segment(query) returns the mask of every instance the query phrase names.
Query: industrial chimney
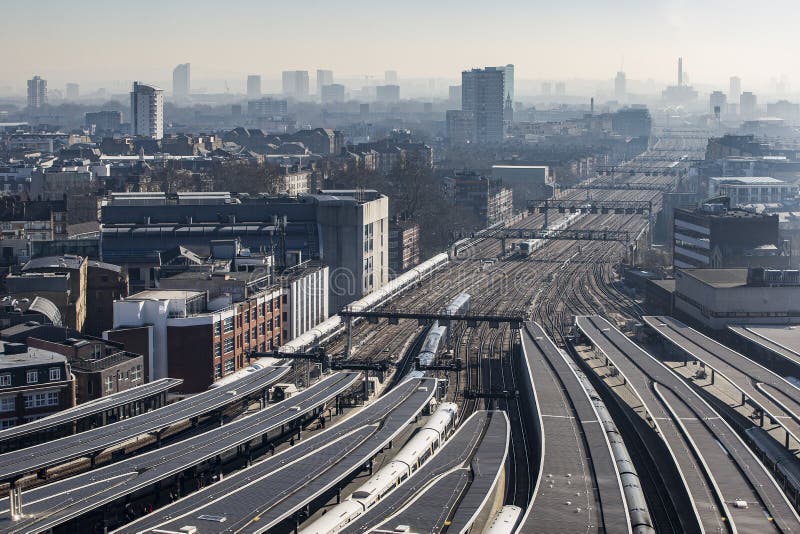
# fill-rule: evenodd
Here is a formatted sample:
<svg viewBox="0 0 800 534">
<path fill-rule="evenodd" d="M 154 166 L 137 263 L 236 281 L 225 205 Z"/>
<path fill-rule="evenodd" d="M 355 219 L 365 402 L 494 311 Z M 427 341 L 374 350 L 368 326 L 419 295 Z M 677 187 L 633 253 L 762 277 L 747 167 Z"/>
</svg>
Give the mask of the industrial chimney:
<svg viewBox="0 0 800 534">
<path fill-rule="evenodd" d="M 678 57 L 678 86 L 682 86 L 683 84 L 683 74 L 682 61 L 682 57 Z"/>
</svg>

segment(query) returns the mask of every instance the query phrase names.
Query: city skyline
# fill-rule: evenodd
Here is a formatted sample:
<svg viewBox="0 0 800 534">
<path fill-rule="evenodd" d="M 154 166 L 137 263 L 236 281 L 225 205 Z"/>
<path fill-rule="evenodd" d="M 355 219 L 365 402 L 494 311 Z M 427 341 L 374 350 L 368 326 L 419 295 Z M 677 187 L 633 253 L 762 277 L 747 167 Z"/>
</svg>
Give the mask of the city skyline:
<svg viewBox="0 0 800 534">
<path fill-rule="evenodd" d="M 53 16 L 41 17 L 42 8 L 23 4 L 6 7 L 0 45 L 9 48 L 24 38 L 38 59 L 33 63 L 24 55 L 6 58 L 0 84 L 18 89 L 35 73 L 55 83 L 77 81 L 88 88 L 105 81 L 142 79 L 158 84 L 169 79 L 169 72 L 179 63 L 191 62 L 193 80 L 244 80 L 245 74 L 260 73 L 267 80 L 280 78 L 281 71 L 331 69 L 342 79 L 371 73 L 378 77 L 387 69 L 398 71 L 401 79 L 434 77 L 458 79 L 460 71 L 484 65 L 515 63 L 519 80 L 576 78 L 610 80 L 618 70 L 624 70 L 631 80 L 673 81 L 675 57 L 684 56 L 692 83 L 726 86 L 730 76 L 741 76 L 746 87 L 760 90 L 788 74 L 788 61 L 800 47 L 792 37 L 791 23 L 773 19 L 772 14 L 735 9 L 740 2 L 710 1 L 699 7 L 683 1 L 658 1 L 644 5 L 626 0 L 614 9 L 581 1 L 555 7 L 506 0 L 489 12 L 475 2 L 441 2 L 431 5 L 412 0 L 404 11 L 382 18 L 387 7 L 351 0 L 335 7 L 319 3 L 307 10 L 285 11 L 277 18 L 270 16 L 275 5 L 242 0 L 225 6 L 227 24 L 218 28 L 208 14 L 215 4 L 204 0 L 195 3 L 175 2 L 163 5 L 147 0 L 140 2 L 137 21 L 148 28 L 148 34 L 160 36 L 158 40 L 143 40 L 140 30 L 123 7 L 89 0 L 82 10 L 71 10 L 65 5 L 45 0 L 44 9 Z M 74 43 L 72 28 L 79 26 L 100 27 L 115 19 L 114 39 L 103 38 L 103 47 L 96 47 L 91 32 L 76 44 L 92 52 L 76 54 L 74 47 L 57 46 L 67 38 Z M 304 37 L 286 46 L 286 27 L 282 20 L 297 17 L 303 20 Z M 759 47 L 750 47 L 748 36 L 769 21 L 770 33 L 758 36 Z M 195 45 L 210 35 L 226 46 L 211 47 Z M 423 8 L 426 16 L 415 18 L 413 36 L 401 31 Z M 25 35 L 35 19 L 39 37 L 32 44 Z M 478 31 L 487 39 L 473 40 Z M 247 52 L 231 54 L 233 48 Z M 350 9 L 354 16 L 341 16 Z"/>
</svg>

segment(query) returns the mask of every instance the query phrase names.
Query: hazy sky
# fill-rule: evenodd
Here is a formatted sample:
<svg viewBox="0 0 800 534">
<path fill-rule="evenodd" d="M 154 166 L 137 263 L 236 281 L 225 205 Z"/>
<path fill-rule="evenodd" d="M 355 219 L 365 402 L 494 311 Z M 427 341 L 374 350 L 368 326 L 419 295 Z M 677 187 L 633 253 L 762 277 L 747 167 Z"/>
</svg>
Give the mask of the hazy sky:
<svg viewBox="0 0 800 534">
<path fill-rule="evenodd" d="M 741 75 L 744 89 L 760 87 L 796 69 L 800 41 L 794 33 L 800 5 L 796 0 L 559 0 L 370 0 L 278 0 L 80 0 L 72 3 L 59 0 L 17 1 L 4 0 L 0 9 L 0 83 L 19 87 L 34 73 L 59 82 L 71 80 L 90 86 L 99 81 L 139 79 L 157 81 L 169 80 L 174 64 L 191 61 L 193 79 L 242 79 L 245 73 L 258 73 L 267 78 L 278 78 L 282 69 L 332 68 L 337 76 L 369 74 L 381 75 L 385 69 L 398 69 L 401 78 L 418 77 L 457 78 L 462 69 L 477 66 L 515 63 L 519 79 L 611 78 L 624 59 L 624 68 L 631 79 L 673 80 L 676 74 L 675 57 L 682 55 L 692 82 L 726 85 L 730 74 Z"/>
</svg>

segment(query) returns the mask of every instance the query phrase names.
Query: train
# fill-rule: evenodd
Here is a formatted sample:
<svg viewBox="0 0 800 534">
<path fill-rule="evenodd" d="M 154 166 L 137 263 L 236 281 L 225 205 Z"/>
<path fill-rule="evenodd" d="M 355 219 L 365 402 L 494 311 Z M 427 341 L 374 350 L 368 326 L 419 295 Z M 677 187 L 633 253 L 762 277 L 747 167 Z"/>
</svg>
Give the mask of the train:
<svg viewBox="0 0 800 534">
<path fill-rule="evenodd" d="M 523 511 L 520 507 L 512 505 L 506 505 L 501 507 L 497 513 L 482 534 L 512 534 L 516 532 L 515 528 Z"/>
<path fill-rule="evenodd" d="M 450 324 L 450 321 L 435 321 L 428 333 L 424 341 L 421 349 L 418 355 L 420 366 L 432 365 L 439 351 L 447 344 Z M 467 293 L 460 293 L 441 311 L 445 315 L 457 315 L 467 313 L 470 308 L 471 296 Z"/>
<path fill-rule="evenodd" d="M 797 458 L 764 430 L 759 427 L 755 426 L 745 430 L 747 439 L 765 464 L 771 471 L 776 480 L 783 486 L 786 496 L 795 507 L 800 507 L 800 465 L 798 465 Z"/>
<path fill-rule="evenodd" d="M 300 534 L 333 534 L 342 530 L 351 522 L 373 506 L 412 474 L 440 448 L 458 424 L 458 406 L 454 403 L 441 403 L 437 409 L 422 428 L 418 431 L 394 457 L 391 461 L 360 486 L 346 499 L 302 530 Z"/>
<path fill-rule="evenodd" d="M 549 236 L 551 231 L 557 231 L 566 229 L 586 215 L 585 211 L 588 210 L 587 206 L 581 206 L 581 210 L 574 213 L 571 213 L 562 220 L 544 231 L 544 236 Z M 529 257 L 536 251 L 543 247 L 547 240 L 546 238 L 521 241 L 518 245 L 520 257 Z"/>
<path fill-rule="evenodd" d="M 442 253 L 433 257 L 394 279 L 383 287 L 356 301 L 349 305 L 350 309 L 360 311 L 368 311 L 396 296 L 421 282 L 424 278 L 443 267 L 449 260 L 447 253 Z M 295 353 L 307 351 L 343 332 L 345 324 L 341 316 L 337 314 L 320 323 L 314 328 L 286 343 L 279 348 L 279 353 Z"/>
</svg>

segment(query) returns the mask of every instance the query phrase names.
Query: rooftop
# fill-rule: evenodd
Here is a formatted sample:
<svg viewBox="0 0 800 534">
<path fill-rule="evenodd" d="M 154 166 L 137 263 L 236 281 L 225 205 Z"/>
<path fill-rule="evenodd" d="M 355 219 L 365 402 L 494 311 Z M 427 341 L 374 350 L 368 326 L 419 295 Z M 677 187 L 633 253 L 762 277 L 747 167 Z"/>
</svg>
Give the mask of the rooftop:
<svg viewBox="0 0 800 534">
<path fill-rule="evenodd" d="M 205 295 L 205 293 L 200 291 L 178 290 L 154 289 L 150 290 L 145 290 L 134 294 L 127 297 L 125 300 L 181 300 L 179 299 L 187 300 Z"/>
<path fill-rule="evenodd" d="M 785 184 L 785 181 L 771 177 L 766 177 L 763 176 L 759 177 L 711 177 L 710 180 L 719 183 L 741 185 L 773 185 Z"/>
<path fill-rule="evenodd" d="M 0 368 L 27 367 L 31 365 L 63 364 L 67 361 L 66 357 L 54 352 L 38 348 L 28 347 L 26 351 L 23 344 L 0 342 L 0 349 L 2 349 L 2 353 L 0 353 Z M 15 353 L 13 352 L 22 348 L 22 352 Z M 6 354 L 7 350 L 12 352 Z"/>
<path fill-rule="evenodd" d="M 741 269 L 682 269 L 676 273 L 676 278 L 680 278 L 681 273 L 687 275 L 703 283 L 716 288 L 729 288 L 747 286 L 748 269 L 743 268 Z"/>
<path fill-rule="evenodd" d="M 84 259 L 83 257 L 74 255 L 64 255 L 62 256 L 49 256 L 36 258 L 29 260 L 21 270 L 26 271 L 37 269 L 64 269 L 79 270 Z"/>
</svg>

